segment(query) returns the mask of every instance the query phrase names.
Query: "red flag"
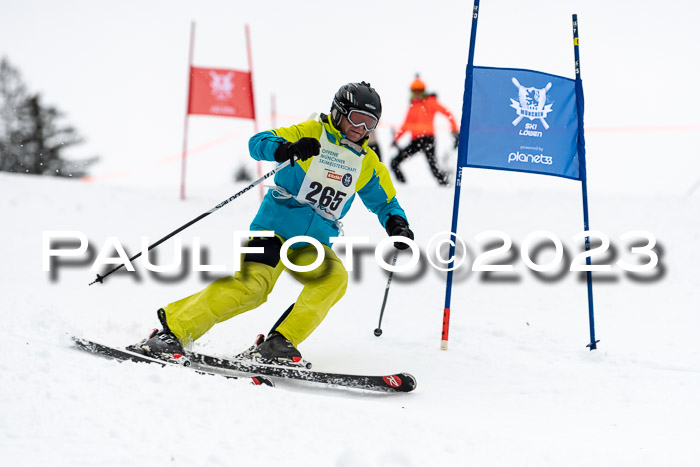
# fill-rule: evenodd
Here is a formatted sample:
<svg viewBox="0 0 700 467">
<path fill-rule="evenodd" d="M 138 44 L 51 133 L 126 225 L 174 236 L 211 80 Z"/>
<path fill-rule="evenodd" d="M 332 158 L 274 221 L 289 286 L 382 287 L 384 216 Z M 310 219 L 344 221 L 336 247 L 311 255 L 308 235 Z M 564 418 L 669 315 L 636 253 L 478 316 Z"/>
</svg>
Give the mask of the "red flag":
<svg viewBox="0 0 700 467">
<path fill-rule="evenodd" d="M 212 115 L 255 119 L 253 99 L 251 73 L 227 69 L 208 69 L 191 67 L 190 91 L 189 95 L 188 114 Z"/>
</svg>

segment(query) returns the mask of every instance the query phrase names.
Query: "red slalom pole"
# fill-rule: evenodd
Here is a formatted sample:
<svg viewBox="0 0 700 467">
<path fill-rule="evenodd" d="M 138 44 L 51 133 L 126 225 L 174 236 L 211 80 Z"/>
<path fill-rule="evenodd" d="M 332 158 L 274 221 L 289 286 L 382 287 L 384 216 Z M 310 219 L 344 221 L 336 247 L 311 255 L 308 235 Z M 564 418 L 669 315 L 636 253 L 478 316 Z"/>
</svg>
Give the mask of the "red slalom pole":
<svg viewBox="0 0 700 467">
<path fill-rule="evenodd" d="M 181 162 L 181 176 L 180 199 L 185 201 L 185 190 L 186 168 L 187 149 L 188 127 L 188 119 L 190 111 L 192 79 L 191 81 L 192 70 L 195 28 L 195 22 L 191 21 L 191 27 L 190 44 L 188 68 L 187 104 L 184 122 L 183 143 L 183 148 Z"/>
<path fill-rule="evenodd" d="M 257 115 L 255 109 L 255 104 L 253 82 L 252 50 L 250 36 L 250 29 L 248 24 L 246 24 L 245 29 L 247 53 L 250 77 L 250 90 L 251 102 L 253 113 L 254 133 L 257 134 L 258 132 Z M 262 161 L 257 161 L 257 171 L 258 177 L 262 177 Z M 262 184 L 259 185 L 260 201 L 262 202 L 264 195 L 264 189 Z"/>
</svg>

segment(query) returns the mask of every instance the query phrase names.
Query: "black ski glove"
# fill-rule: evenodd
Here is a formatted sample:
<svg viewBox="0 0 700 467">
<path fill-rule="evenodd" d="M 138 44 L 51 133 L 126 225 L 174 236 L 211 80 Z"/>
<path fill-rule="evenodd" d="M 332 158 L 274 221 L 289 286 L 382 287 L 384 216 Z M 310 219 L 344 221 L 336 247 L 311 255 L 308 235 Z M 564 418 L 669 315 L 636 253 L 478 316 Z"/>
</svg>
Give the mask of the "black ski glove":
<svg viewBox="0 0 700 467">
<path fill-rule="evenodd" d="M 457 149 L 458 147 L 459 142 L 459 138 L 460 134 L 459 131 L 456 131 L 452 133 L 454 138 L 454 148 Z"/>
<path fill-rule="evenodd" d="M 401 236 L 406 237 L 412 240 L 414 239 L 414 233 L 410 229 L 406 220 L 402 217 L 398 215 L 391 215 L 385 225 L 386 232 L 390 236 Z M 393 242 L 396 249 L 403 250 L 409 247 L 406 243 L 400 242 Z"/>
<path fill-rule="evenodd" d="M 277 149 L 274 155 L 275 160 L 280 163 L 290 160 L 292 167 L 294 164 L 294 158 L 295 156 L 300 160 L 304 161 L 320 153 L 320 141 L 311 137 L 304 137 L 293 143 L 287 142 L 282 143 Z"/>
</svg>

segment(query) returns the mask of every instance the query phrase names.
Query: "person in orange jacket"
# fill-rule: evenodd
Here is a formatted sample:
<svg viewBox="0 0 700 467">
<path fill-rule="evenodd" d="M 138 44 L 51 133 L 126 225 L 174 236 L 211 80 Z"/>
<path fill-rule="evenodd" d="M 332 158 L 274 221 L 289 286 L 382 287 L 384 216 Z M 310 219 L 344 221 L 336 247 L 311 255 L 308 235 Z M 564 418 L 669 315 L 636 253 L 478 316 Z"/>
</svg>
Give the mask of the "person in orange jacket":
<svg viewBox="0 0 700 467">
<path fill-rule="evenodd" d="M 432 172 L 440 185 L 448 185 L 447 175 L 439 169 L 435 154 L 435 142 L 433 121 L 436 113 L 440 113 L 446 116 L 450 123 L 455 142 L 456 149 L 459 139 L 459 130 L 452 114 L 443 106 L 439 103 L 435 94 L 426 94 L 426 85 L 417 75 L 410 87 L 411 93 L 411 103 L 404 122 L 400 129 L 395 135 L 392 145 L 399 149 L 399 153 L 391 162 L 391 167 L 398 181 L 405 183 L 405 177 L 398 166 L 417 152 L 423 151 L 426 156 Z M 411 141 L 409 145 L 402 149 L 397 144 L 399 139 L 407 132 L 411 132 Z"/>
</svg>

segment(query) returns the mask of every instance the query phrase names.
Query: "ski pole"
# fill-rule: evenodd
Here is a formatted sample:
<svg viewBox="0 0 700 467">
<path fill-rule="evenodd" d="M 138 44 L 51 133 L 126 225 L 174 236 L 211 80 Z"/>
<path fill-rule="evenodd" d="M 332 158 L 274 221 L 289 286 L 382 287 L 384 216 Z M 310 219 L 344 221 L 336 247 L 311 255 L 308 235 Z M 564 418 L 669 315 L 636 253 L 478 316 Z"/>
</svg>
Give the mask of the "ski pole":
<svg viewBox="0 0 700 467">
<path fill-rule="evenodd" d="M 150 251 L 170 238 L 194 224 L 223 207 L 259 184 L 279 171 L 290 165 L 291 161 L 287 160 L 246 187 L 232 196 L 218 204 L 210 210 L 203 213 L 157 241 L 148 247 L 147 251 Z M 105 278 L 123 267 L 123 263 L 109 271 L 103 275 L 97 274 L 97 278 L 88 285 L 92 285 L 97 282 L 102 283 Z M 130 262 L 141 256 L 143 252 L 142 251 L 129 258 Z"/>
<path fill-rule="evenodd" d="M 392 262 L 392 269 L 389 273 L 388 279 L 386 287 L 382 305 L 379 318 L 379 322 L 378 327 L 374 331 L 374 335 L 378 337 L 382 335 L 381 324 L 384 312 L 393 275 L 393 268 L 396 263 L 399 250 L 395 248 L 395 250 Z"/>
</svg>

